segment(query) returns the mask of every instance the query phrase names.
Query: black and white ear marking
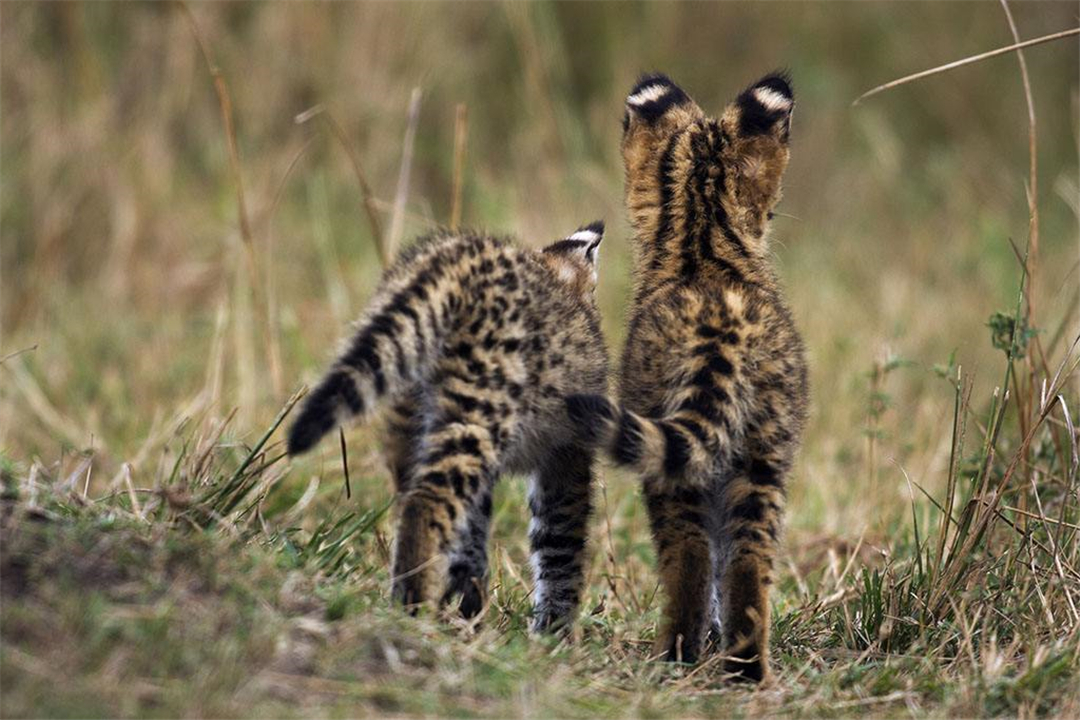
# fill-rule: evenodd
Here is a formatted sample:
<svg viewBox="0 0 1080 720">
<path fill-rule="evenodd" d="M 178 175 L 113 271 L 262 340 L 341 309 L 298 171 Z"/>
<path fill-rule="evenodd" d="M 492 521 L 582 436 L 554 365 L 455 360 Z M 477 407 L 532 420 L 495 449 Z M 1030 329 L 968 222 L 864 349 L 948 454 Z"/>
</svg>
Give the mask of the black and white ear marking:
<svg viewBox="0 0 1080 720">
<path fill-rule="evenodd" d="M 598 220 L 581 227 L 570 235 L 544 248 L 543 252 L 561 257 L 570 261 L 572 265 L 561 265 L 560 273 L 565 273 L 566 279 L 571 280 L 576 277 L 581 267 L 588 269 L 595 284 L 598 277 L 597 267 L 598 249 L 603 239 L 604 229 L 604 223 Z M 578 266 L 578 270 L 573 269 L 574 265 Z"/>
<path fill-rule="evenodd" d="M 624 131 L 628 128 L 631 115 L 641 119 L 650 124 L 655 122 L 671 107 L 689 102 L 689 98 L 684 91 L 663 74 L 647 74 L 640 78 L 626 99 L 626 114 L 624 118 Z"/>
<path fill-rule="evenodd" d="M 586 261 L 591 265 L 596 266 L 598 250 L 603 238 L 605 226 L 601 219 L 579 228 L 564 240 L 579 246 Z"/>
<path fill-rule="evenodd" d="M 779 123 L 782 138 L 786 139 L 790 125 L 790 118 L 794 105 L 794 98 L 789 76 L 785 73 L 777 72 L 763 78 L 742 92 L 739 96 L 737 102 L 740 108 L 739 130 L 742 135 L 756 135 L 771 132 Z"/>
</svg>

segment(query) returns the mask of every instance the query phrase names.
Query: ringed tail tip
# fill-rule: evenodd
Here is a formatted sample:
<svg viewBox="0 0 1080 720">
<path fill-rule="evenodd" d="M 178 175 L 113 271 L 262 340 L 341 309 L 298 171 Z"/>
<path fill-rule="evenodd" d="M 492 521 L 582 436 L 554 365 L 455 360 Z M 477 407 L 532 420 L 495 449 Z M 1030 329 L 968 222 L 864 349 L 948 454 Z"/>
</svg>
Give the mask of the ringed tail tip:
<svg viewBox="0 0 1080 720">
<path fill-rule="evenodd" d="M 289 429 L 287 440 L 287 451 L 290 456 L 302 455 L 312 449 L 323 436 L 334 427 L 333 416 L 326 416 L 313 412 L 311 408 L 305 407 L 301 414 Z"/>
<path fill-rule="evenodd" d="M 339 421 L 339 406 L 351 399 L 362 410 L 363 403 L 354 394 L 348 392 L 352 387 L 348 378 L 339 373 L 332 372 L 306 397 L 299 415 L 288 430 L 287 449 L 290 456 L 300 455 L 312 449 L 323 436 L 335 428 Z M 352 411 L 359 412 L 358 408 L 350 407 Z"/>
</svg>

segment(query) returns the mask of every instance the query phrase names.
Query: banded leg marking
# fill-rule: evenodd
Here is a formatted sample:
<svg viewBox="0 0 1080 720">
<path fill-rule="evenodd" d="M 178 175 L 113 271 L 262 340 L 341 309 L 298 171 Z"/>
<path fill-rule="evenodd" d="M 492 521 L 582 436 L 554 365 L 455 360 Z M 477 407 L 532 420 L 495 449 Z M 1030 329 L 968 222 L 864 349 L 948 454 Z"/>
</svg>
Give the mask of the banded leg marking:
<svg viewBox="0 0 1080 720">
<path fill-rule="evenodd" d="M 462 543 L 466 536 L 470 536 L 470 510 L 483 504 L 478 500 L 490 492 L 494 476 L 496 450 L 493 433 L 481 425 L 458 422 L 434 424 L 438 429 L 427 434 L 423 442 L 422 460 L 416 467 L 412 486 L 404 496 L 396 540 L 392 592 L 394 598 L 410 607 L 443 598 L 451 564 L 449 554 L 456 548 L 472 548 L 471 541 Z M 486 525 L 486 521 L 477 526 L 486 541 Z"/>
<path fill-rule="evenodd" d="M 784 510 L 783 465 L 779 460 L 752 460 L 726 483 L 724 491 L 724 525 L 721 534 L 727 546 L 719 580 L 725 653 L 733 657 L 725 663 L 725 670 L 740 679 L 757 682 L 768 676 L 770 613 L 769 591 L 774 579 L 773 574 Z"/>
<path fill-rule="evenodd" d="M 531 561 L 535 584 L 532 628 L 535 633 L 553 631 L 571 624 L 581 600 L 584 582 L 589 517 L 591 513 L 592 454 L 576 447 L 564 447 L 556 450 L 531 477 L 529 487 Z"/>
<path fill-rule="evenodd" d="M 711 618 L 710 610 L 713 587 L 713 550 L 710 536 L 711 514 L 705 493 L 701 488 L 684 488 L 664 492 L 657 483 L 645 482 L 645 497 L 656 550 L 660 581 L 666 593 L 663 624 L 657 638 L 656 653 L 662 653 L 666 660 L 693 663 L 699 659 Z"/>
</svg>

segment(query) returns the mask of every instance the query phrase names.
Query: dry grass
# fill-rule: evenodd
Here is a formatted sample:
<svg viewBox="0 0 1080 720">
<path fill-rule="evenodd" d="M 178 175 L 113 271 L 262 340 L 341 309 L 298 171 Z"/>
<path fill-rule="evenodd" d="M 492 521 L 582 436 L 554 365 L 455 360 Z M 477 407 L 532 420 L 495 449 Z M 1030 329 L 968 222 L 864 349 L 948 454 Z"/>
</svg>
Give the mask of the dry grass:
<svg viewBox="0 0 1080 720">
<path fill-rule="evenodd" d="M 906 85 L 849 109 L 850 98 L 889 77 L 1076 25 L 1071 5 L 1014 3 L 1009 20 L 997 4 L 608 5 L 363 4 L 317 5 L 0 4 L 0 268 L 0 471 L 4 484 L 0 567 L 1 715 L 607 715 L 1074 715 L 1080 712 L 1080 508 L 1076 419 L 1080 405 L 1077 242 L 1076 38 L 1029 48 L 1023 80 L 1009 54 Z M 784 64 L 794 69 L 799 97 L 793 162 L 775 235 L 777 257 L 811 350 L 815 412 L 790 493 L 791 520 L 774 618 L 778 684 L 758 693 L 726 687 L 712 665 L 680 669 L 648 660 L 658 601 L 646 520 L 631 479 L 608 471 L 600 492 L 589 593 L 574 639 L 561 643 L 527 638 L 526 508 L 520 483 L 509 477 L 497 495 L 492 553 L 494 599 L 478 626 L 403 617 L 386 601 L 390 489 L 372 432 L 355 429 L 317 455 L 289 466 L 275 430 L 291 391 L 314 374 L 375 283 L 392 235 L 406 238 L 440 221 L 485 226 L 538 244 L 599 216 L 609 220 L 600 291 L 606 333 L 618 350 L 629 283 L 617 140 L 622 94 L 640 70 L 665 68 L 713 110 L 759 73 Z M 424 87 L 424 111 L 409 123 L 410 88 Z"/>
</svg>

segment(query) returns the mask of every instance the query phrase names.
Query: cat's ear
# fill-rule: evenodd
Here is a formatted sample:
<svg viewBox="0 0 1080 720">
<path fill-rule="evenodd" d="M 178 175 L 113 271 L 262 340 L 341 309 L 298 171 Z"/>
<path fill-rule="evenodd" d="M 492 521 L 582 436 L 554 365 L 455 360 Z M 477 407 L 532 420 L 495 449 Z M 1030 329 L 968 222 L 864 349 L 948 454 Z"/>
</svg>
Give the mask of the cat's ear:
<svg viewBox="0 0 1080 720">
<path fill-rule="evenodd" d="M 543 252 L 574 264 L 587 270 L 595 284 L 598 277 L 598 251 L 604 235 L 604 221 L 597 220 L 587 225 L 583 226 L 564 238 L 544 248 Z"/>
<path fill-rule="evenodd" d="M 731 201 L 741 208 L 744 236 L 759 237 L 766 231 L 771 212 L 779 201 L 782 193 L 782 181 L 790 156 L 790 130 L 794 99 L 790 78 L 786 73 L 776 72 L 765 76 L 742 91 L 725 110 L 721 122 L 726 140 L 724 155 L 734 172 L 730 181 L 736 190 Z"/>
<path fill-rule="evenodd" d="M 665 75 L 655 73 L 644 75 L 639 79 L 626 98 L 623 125 L 624 133 L 636 124 L 651 126 L 659 124 L 666 117 L 679 117 L 690 116 L 697 119 L 704 114 L 693 100 L 677 85 Z"/>
<path fill-rule="evenodd" d="M 774 72 L 757 81 L 742 92 L 728 110 L 733 114 L 737 114 L 736 128 L 739 135 L 743 137 L 749 137 L 757 135 L 772 135 L 786 145 L 789 139 L 791 118 L 794 107 L 794 95 L 792 90 L 790 76 L 785 72 Z"/>
<path fill-rule="evenodd" d="M 598 263 L 598 250 L 604 236 L 605 227 L 603 220 L 598 220 L 581 227 L 565 239 L 578 247 L 582 259 L 595 273 Z"/>
<path fill-rule="evenodd" d="M 586 225 L 582 226 L 566 237 L 544 248 L 543 252 L 562 256 L 595 269 L 597 263 L 599 247 L 603 239 L 605 226 L 603 221 L 598 220 Z"/>
</svg>

